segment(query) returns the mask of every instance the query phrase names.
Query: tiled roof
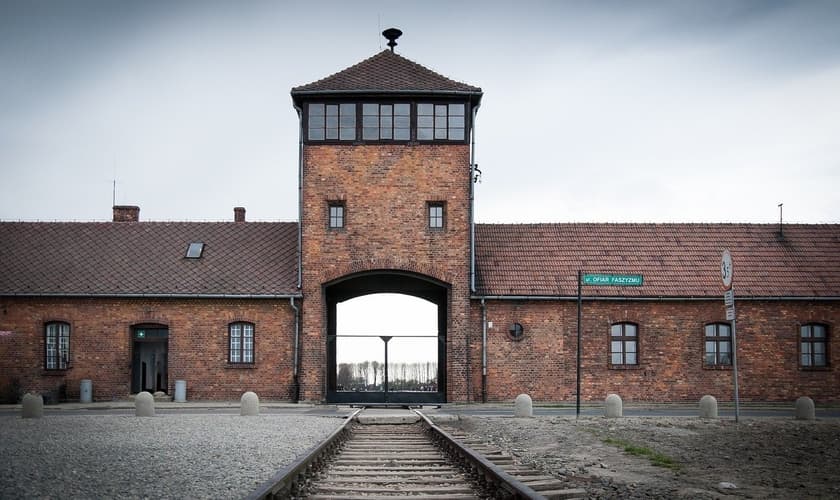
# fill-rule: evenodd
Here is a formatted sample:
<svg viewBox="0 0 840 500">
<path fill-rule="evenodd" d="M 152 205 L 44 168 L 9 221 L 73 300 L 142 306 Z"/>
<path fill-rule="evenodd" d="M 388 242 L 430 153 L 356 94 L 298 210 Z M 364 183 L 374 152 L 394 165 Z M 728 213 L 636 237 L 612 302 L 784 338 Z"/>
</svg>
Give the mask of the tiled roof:
<svg viewBox="0 0 840 500">
<path fill-rule="evenodd" d="M 744 224 L 533 224 L 525 225 L 481 224 L 476 227 L 477 295 L 550 296 L 575 296 L 577 270 L 589 273 L 643 274 L 643 286 L 585 286 L 584 294 L 590 296 L 665 297 L 721 297 L 723 292 L 719 267 L 723 250 L 729 249 L 733 256 L 735 297 L 840 297 L 840 225 L 811 225 L 785 224 L 783 238 L 779 238 L 778 225 Z"/>
<path fill-rule="evenodd" d="M 297 223 L 174 222 L 52 223 L 0 222 L 0 295 L 238 295 L 280 295 L 297 294 Z M 184 259 L 189 242 L 205 242 L 203 256 L 198 259 Z"/>
<path fill-rule="evenodd" d="M 293 88 L 292 95 L 313 92 L 368 92 L 409 93 L 420 92 L 481 94 L 480 88 L 452 80 L 388 50 L 385 50 L 348 68 L 320 80 Z"/>
</svg>

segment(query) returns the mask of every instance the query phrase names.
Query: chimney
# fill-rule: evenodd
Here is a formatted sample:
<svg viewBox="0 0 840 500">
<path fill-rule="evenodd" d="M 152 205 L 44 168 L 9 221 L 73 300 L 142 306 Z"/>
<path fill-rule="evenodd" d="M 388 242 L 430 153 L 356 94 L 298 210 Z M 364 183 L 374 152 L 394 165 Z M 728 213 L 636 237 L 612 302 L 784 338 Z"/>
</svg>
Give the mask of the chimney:
<svg viewBox="0 0 840 500">
<path fill-rule="evenodd" d="M 119 206 L 114 205 L 113 208 L 113 222 L 139 222 L 139 217 L 140 207 L 136 206 L 125 206 L 127 205 Z"/>
<path fill-rule="evenodd" d="M 234 207 L 234 222 L 245 222 L 245 218 L 246 210 L 244 207 Z"/>
</svg>

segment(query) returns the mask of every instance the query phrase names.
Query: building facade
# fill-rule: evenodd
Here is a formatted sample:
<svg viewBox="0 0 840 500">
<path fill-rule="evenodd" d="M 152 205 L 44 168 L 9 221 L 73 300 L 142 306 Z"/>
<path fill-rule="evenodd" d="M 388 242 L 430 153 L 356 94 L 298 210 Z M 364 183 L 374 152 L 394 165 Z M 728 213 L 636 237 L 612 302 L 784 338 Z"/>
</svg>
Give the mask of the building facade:
<svg viewBox="0 0 840 500">
<path fill-rule="evenodd" d="M 244 209 L 236 208 L 233 222 L 197 223 L 140 222 L 138 207 L 114 207 L 113 223 L 0 223 L 0 389 L 5 400 L 16 400 L 24 391 L 38 391 L 57 401 L 78 399 L 81 380 L 92 380 L 94 400 L 124 399 L 141 390 L 173 392 L 175 380 L 186 380 L 189 399 L 235 399 L 249 389 L 268 399 L 325 402 L 457 402 L 508 401 L 524 391 L 538 402 L 574 401 L 579 384 L 583 400 L 601 400 L 611 392 L 629 401 L 695 401 L 705 394 L 731 400 L 736 333 L 741 398 L 752 401 L 786 401 L 806 394 L 819 402 L 840 402 L 840 354 L 834 337 L 840 317 L 840 225 L 684 224 L 476 224 L 474 214 L 474 125 L 483 95 L 480 88 L 444 77 L 395 53 L 393 47 L 326 78 L 291 89 L 292 100 L 300 120 L 300 215 L 298 223 L 245 222 Z M 371 333 L 345 335 L 338 326 L 341 304 L 372 294 L 401 294 L 435 305 L 437 328 L 414 335 Z M 719 264 L 724 249 L 732 251 L 737 314 L 735 326 L 727 320 Z M 631 283 L 581 285 L 583 275 L 633 276 Z M 405 363 L 405 352 L 425 352 L 424 362 Z"/>
</svg>

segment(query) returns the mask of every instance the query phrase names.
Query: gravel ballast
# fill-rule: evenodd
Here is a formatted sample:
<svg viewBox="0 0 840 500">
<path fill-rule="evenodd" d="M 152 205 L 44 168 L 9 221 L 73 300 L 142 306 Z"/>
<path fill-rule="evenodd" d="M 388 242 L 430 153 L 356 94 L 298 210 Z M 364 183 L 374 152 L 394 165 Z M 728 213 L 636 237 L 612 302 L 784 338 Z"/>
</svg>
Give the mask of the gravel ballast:
<svg viewBox="0 0 840 500">
<path fill-rule="evenodd" d="M 144 418 L 116 415 L 95 415 L 91 416 L 48 416 L 38 419 L 22 419 L 18 417 L 0 417 L 0 440 L 3 457 L 0 469 L 0 498 L 241 498 L 328 435 L 343 423 L 344 419 L 306 416 L 268 415 L 245 417 L 234 415 L 167 415 Z"/>
</svg>

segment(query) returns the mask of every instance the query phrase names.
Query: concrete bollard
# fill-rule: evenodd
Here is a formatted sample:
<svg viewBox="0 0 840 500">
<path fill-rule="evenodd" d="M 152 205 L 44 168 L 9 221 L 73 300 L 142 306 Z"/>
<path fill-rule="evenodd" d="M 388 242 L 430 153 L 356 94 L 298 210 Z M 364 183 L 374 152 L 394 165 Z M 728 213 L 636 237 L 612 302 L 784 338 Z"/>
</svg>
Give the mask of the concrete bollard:
<svg viewBox="0 0 840 500">
<path fill-rule="evenodd" d="M 514 409 L 514 417 L 533 417 L 533 413 L 532 400 L 530 396 L 526 394 L 520 394 L 515 398 Z"/>
<path fill-rule="evenodd" d="M 813 401 L 810 397 L 802 396 L 797 399 L 795 403 L 795 418 L 799 420 L 815 420 L 815 406 Z"/>
<path fill-rule="evenodd" d="M 605 404 L 605 416 L 610 418 L 623 417 L 623 404 L 621 398 L 616 394 L 610 394 L 606 397 Z"/>
<path fill-rule="evenodd" d="M 155 417 L 155 404 L 154 397 L 149 392 L 143 391 L 136 395 L 135 400 L 135 415 L 139 417 Z"/>
<path fill-rule="evenodd" d="M 92 403 L 92 381 L 89 379 L 82 379 L 80 383 L 80 403 Z"/>
<path fill-rule="evenodd" d="M 178 403 L 186 403 L 186 380 L 176 380 L 175 382 L 174 401 Z"/>
<path fill-rule="evenodd" d="M 259 399 L 256 393 L 249 391 L 245 393 L 241 396 L 240 415 L 242 416 L 258 416 L 260 411 L 259 404 Z"/>
<path fill-rule="evenodd" d="M 41 418 L 43 415 L 43 397 L 39 394 L 28 393 L 23 396 L 22 403 L 22 418 Z"/>
<path fill-rule="evenodd" d="M 699 404 L 700 418 L 709 419 L 718 419 L 718 407 L 717 403 L 716 398 L 710 395 L 704 395 L 700 400 Z"/>
</svg>

